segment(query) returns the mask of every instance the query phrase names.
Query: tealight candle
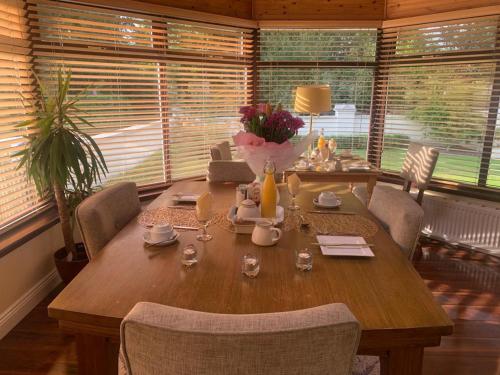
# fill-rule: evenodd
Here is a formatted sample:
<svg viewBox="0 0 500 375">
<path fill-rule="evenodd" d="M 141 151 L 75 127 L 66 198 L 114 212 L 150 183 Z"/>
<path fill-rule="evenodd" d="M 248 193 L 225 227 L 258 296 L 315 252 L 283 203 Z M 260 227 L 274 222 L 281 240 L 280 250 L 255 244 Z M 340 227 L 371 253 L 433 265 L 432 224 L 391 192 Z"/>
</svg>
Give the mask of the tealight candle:
<svg viewBox="0 0 500 375">
<path fill-rule="evenodd" d="M 309 249 L 305 248 L 300 250 L 296 251 L 296 265 L 297 269 L 304 271 L 308 271 L 312 269 L 313 256 L 311 251 Z"/>
<path fill-rule="evenodd" d="M 194 245 L 190 244 L 183 248 L 181 261 L 184 266 L 189 267 L 197 263 L 197 250 Z"/>
<path fill-rule="evenodd" d="M 253 278 L 255 278 L 258 274 L 260 270 L 260 268 L 259 259 L 254 255 L 250 254 L 246 254 L 242 259 L 242 273 L 248 277 Z"/>
</svg>

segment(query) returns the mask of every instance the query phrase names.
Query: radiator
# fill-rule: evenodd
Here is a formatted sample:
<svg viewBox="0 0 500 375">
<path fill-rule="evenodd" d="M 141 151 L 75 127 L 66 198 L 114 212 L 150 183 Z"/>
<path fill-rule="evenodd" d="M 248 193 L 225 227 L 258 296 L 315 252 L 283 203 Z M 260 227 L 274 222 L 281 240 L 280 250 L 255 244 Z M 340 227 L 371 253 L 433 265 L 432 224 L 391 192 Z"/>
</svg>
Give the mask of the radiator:
<svg viewBox="0 0 500 375">
<path fill-rule="evenodd" d="M 489 206 L 478 203 L 459 200 L 445 197 L 425 194 L 422 206 L 425 213 L 422 234 L 435 238 L 473 248 L 482 249 L 495 254 L 500 254 L 500 208 L 493 205 Z"/>
</svg>

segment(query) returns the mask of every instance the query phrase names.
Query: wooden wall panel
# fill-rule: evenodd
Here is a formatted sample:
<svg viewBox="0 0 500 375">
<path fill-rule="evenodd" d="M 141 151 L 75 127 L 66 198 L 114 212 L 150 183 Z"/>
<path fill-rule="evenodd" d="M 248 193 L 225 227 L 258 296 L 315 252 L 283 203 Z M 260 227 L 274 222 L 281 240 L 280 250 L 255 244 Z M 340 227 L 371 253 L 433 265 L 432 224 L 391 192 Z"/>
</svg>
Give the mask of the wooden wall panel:
<svg viewBox="0 0 500 375">
<path fill-rule="evenodd" d="M 254 12 L 254 18 L 258 20 L 282 20 L 286 19 L 297 20 L 381 20 L 384 18 L 385 4 L 384 0 L 253 0 Z"/>
<path fill-rule="evenodd" d="M 496 5 L 500 5 L 500 0 L 386 0 L 386 19 L 393 19 L 418 16 L 429 15 L 437 13 L 460 10 L 464 10 L 481 7 Z"/>
<path fill-rule="evenodd" d="M 141 2 L 162 5 L 178 8 L 210 13 L 227 16 L 251 19 L 252 17 L 252 0 L 141 0 Z"/>
</svg>

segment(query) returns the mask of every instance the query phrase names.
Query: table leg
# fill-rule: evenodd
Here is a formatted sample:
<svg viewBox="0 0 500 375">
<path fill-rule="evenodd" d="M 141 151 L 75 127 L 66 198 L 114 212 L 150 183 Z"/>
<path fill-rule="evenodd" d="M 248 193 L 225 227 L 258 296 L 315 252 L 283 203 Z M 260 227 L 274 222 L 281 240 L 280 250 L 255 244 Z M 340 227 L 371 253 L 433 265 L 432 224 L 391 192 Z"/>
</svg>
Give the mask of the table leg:
<svg viewBox="0 0 500 375">
<path fill-rule="evenodd" d="M 76 336 L 78 363 L 78 371 L 79 375 L 94 375 L 98 374 L 107 375 L 117 375 L 118 359 L 119 344 L 113 342 L 108 338 L 101 336 L 97 336 L 85 334 L 77 334 Z"/>
<path fill-rule="evenodd" d="M 381 358 L 381 375 L 422 375 L 422 367 L 424 348 L 420 347 L 416 347 L 414 348 L 405 348 L 393 349 L 388 352 L 388 356 Z"/>
<path fill-rule="evenodd" d="M 369 203 L 375 186 L 377 181 L 377 177 L 375 176 L 371 177 L 370 177 L 367 182 L 367 204 Z"/>
</svg>

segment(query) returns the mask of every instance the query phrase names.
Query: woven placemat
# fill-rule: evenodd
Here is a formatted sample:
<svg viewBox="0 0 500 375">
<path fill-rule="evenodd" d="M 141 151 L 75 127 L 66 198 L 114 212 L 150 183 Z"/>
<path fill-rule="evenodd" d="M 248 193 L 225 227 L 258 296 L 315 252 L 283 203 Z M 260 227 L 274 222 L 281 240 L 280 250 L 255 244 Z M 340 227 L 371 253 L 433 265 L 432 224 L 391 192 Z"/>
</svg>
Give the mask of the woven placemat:
<svg viewBox="0 0 500 375">
<path fill-rule="evenodd" d="M 379 228 L 377 224 L 371 220 L 361 215 L 325 214 L 307 213 L 303 215 L 306 222 L 309 223 L 310 231 L 312 235 L 322 234 L 337 235 L 354 235 L 366 238 L 372 237 L 377 233 Z"/>
<path fill-rule="evenodd" d="M 360 215 L 317 214 L 311 213 L 306 213 L 302 214 L 297 212 L 291 213 L 287 209 L 284 221 L 279 227 L 285 232 L 295 230 L 299 230 L 302 223 L 301 215 L 309 225 L 305 234 L 312 236 L 319 234 L 346 235 L 354 235 L 366 238 L 374 236 L 378 231 L 378 225 L 371 220 Z M 215 214 L 211 222 L 230 232 L 235 232 L 234 226 L 227 217 L 227 212 L 220 212 Z"/>
<path fill-rule="evenodd" d="M 164 224 L 169 223 L 173 225 L 197 227 L 201 226 L 196 217 L 195 210 L 183 209 L 177 209 L 165 207 L 159 207 L 157 208 L 147 209 L 138 216 L 138 223 L 143 226 L 146 227 L 158 224 Z"/>
</svg>

